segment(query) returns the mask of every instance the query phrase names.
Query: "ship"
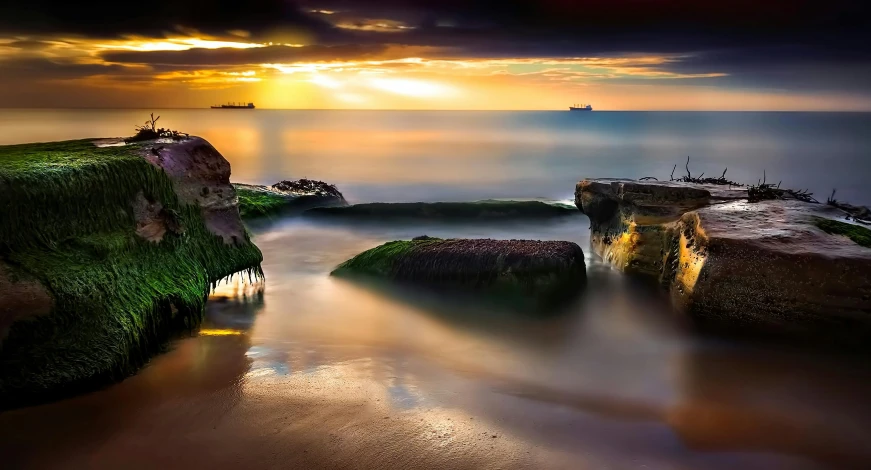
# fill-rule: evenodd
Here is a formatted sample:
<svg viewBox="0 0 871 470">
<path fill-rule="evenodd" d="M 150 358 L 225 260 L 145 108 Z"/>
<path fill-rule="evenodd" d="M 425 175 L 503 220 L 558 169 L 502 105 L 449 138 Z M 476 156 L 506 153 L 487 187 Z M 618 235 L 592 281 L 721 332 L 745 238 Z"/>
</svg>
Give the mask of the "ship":
<svg viewBox="0 0 871 470">
<path fill-rule="evenodd" d="M 576 104 L 577 105 L 570 106 L 569 109 L 571 111 L 592 111 L 593 109 L 591 105 L 589 104 L 584 105 Z"/>
<path fill-rule="evenodd" d="M 240 103 L 231 103 L 211 106 L 212 109 L 255 109 L 255 104 L 250 102 L 246 104 Z"/>
</svg>

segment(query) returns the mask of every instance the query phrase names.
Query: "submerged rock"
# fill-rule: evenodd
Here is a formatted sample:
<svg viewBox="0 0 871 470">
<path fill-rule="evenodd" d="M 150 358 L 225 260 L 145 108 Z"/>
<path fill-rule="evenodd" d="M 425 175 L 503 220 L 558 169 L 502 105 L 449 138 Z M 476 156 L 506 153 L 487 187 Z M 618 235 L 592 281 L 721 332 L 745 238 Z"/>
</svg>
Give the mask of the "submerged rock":
<svg viewBox="0 0 871 470">
<path fill-rule="evenodd" d="M 484 219 L 488 220 L 503 219 L 545 218 L 580 215 L 574 207 L 537 201 L 516 201 L 486 200 L 473 202 L 397 203 L 371 203 L 359 204 L 343 207 L 323 207 L 311 209 L 304 213 L 308 216 L 381 220 L 390 219 L 427 219 L 450 220 Z"/>
<path fill-rule="evenodd" d="M 437 287 L 444 287 L 486 292 L 510 302 L 516 300 L 531 300 L 537 307 L 549 307 L 571 298 L 584 286 L 586 277 L 583 251 L 576 243 L 561 241 L 503 240 L 481 239 L 444 239 L 419 237 L 411 241 L 393 241 L 366 251 L 343 263 L 333 271 L 332 275 L 364 275 Z"/>
<path fill-rule="evenodd" d="M 247 270 L 258 273 L 262 255 L 249 239 L 239 217 L 235 194 L 229 181 L 230 165 L 217 150 L 202 138 L 192 137 L 168 142 L 146 141 L 122 146 L 104 142 L 99 146 L 88 140 L 4 146 L 0 146 L 0 320 L 0 408 L 13 407 L 83 391 L 128 376 L 161 349 L 166 340 L 199 327 L 210 285 L 235 272 Z"/>
<path fill-rule="evenodd" d="M 267 216 L 290 210 L 303 210 L 322 206 L 326 207 L 347 205 L 343 195 L 335 186 L 316 180 L 301 179 L 294 181 L 281 181 L 271 186 L 242 184 L 238 183 L 234 185 L 238 198 L 240 213 L 243 218 L 253 218 Z"/>
<path fill-rule="evenodd" d="M 794 200 L 773 200 L 750 203 L 745 189 L 712 185 L 599 179 L 580 181 L 576 188 L 576 205 L 591 219 L 591 242 L 596 253 L 623 271 L 655 278 L 668 290 L 675 305 L 702 325 L 724 330 L 796 336 L 848 342 L 857 346 L 871 337 L 871 249 L 862 246 L 847 236 L 829 233 L 820 228 L 820 220 L 832 220 L 843 216 L 833 207 Z"/>
</svg>

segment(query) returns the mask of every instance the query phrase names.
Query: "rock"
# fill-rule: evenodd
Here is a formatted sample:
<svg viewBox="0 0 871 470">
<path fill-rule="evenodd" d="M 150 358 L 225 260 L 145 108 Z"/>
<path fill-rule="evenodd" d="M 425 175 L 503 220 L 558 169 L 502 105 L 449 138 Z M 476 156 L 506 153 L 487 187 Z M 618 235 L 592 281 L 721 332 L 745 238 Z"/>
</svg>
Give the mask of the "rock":
<svg viewBox="0 0 871 470">
<path fill-rule="evenodd" d="M 182 233 L 183 231 L 178 220 L 178 214 L 164 208 L 162 204 L 158 201 L 150 201 L 145 197 L 143 191 L 137 194 L 133 204 L 134 217 L 136 221 L 136 234 L 143 239 L 153 242 L 158 242 L 162 241 L 165 234 L 169 231 L 176 234 Z"/>
<path fill-rule="evenodd" d="M 282 181 L 271 186 L 243 184 L 239 183 L 234 185 L 238 198 L 241 216 L 246 219 L 266 216 L 287 211 L 298 211 L 318 207 L 344 206 L 348 204 L 335 186 L 319 181 L 302 179 L 295 181 Z"/>
<path fill-rule="evenodd" d="M 871 337 L 871 249 L 859 245 L 847 237 L 829 234 L 817 227 L 816 220 L 842 217 L 837 209 L 824 205 L 791 200 L 774 200 L 749 203 L 745 189 L 713 185 L 599 179 L 580 181 L 576 188 L 576 205 L 590 218 L 592 247 L 597 254 L 623 271 L 655 278 L 669 291 L 674 304 L 699 324 L 720 331 L 760 333 L 843 341 L 858 345 Z"/>
<path fill-rule="evenodd" d="M 176 193 L 183 203 L 199 206 L 208 229 L 213 233 L 223 238 L 225 243 L 239 243 L 244 237 L 245 229 L 239 217 L 240 208 L 230 181 L 231 168 L 229 163 L 210 143 L 199 137 L 193 136 L 180 140 L 169 140 L 157 149 L 152 145 L 144 144 L 140 153 L 142 157 L 157 167 L 161 168 L 173 180 Z"/>
<path fill-rule="evenodd" d="M 0 382 L 0 409 L 45 401 L 92 389 L 128 377 L 162 349 L 171 338 L 194 331 L 201 322 L 210 285 L 239 270 L 259 275 L 262 254 L 250 241 L 240 219 L 233 188 L 229 184 L 230 165 L 206 140 L 193 137 L 169 142 L 124 144 L 116 141 L 72 141 L 0 146 L 0 311 Z"/>
<path fill-rule="evenodd" d="M 49 291 L 39 281 L 28 274 L 15 269 L 0 260 L 0 347 L 13 323 L 17 321 L 49 314 L 54 305 L 54 300 Z"/>
<path fill-rule="evenodd" d="M 454 288 L 491 293 L 507 302 L 531 300 L 534 307 L 551 307 L 571 298 L 585 286 L 585 267 L 583 251 L 577 244 L 563 241 L 499 240 L 483 239 L 441 239 L 428 237 L 409 241 L 393 241 L 364 252 L 340 265 L 333 271 L 333 275 L 362 275 L 443 288 Z"/>
<path fill-rule="evenodd" d="M 578 211 L 573 207 L 536 201 L 516 201 L 487 200 L 478 202 L 394 203 L 375 203 L 357 204 L 344 207 L 320 207 L 305 211 L 305 216 L 339 218 L 352 218 L 356 220 L 421 219 L 458 220 L 483 219 L 487 220 L 506 219 L 535 219 L 579 215 Z"/>
</svg>

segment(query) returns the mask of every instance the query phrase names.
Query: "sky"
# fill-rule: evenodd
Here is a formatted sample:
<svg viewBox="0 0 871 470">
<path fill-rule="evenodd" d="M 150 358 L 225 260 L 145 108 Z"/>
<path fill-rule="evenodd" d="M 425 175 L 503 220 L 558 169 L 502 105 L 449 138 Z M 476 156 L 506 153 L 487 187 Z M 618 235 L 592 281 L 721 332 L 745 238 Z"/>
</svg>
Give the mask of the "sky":
<svg viewBox="0 0 871 470">
<path fill-rule="evenodd" d="M 203 107 L 224 102 L 254 102 L 259 108 L 350 109 L 564 109 L 574 103 L 591 103 L 596 110 L 819 110 L 871 111 L 871 21 L 864 1 L 837 0 L 711 0 L 541 0 L 537 1 L 491 0 L 251 0 L 119 2 L 110 7 L 68 1 L 6 0 L 0 4 L 0 107 L 94 107 L 127 108 Z"/>
</svg>

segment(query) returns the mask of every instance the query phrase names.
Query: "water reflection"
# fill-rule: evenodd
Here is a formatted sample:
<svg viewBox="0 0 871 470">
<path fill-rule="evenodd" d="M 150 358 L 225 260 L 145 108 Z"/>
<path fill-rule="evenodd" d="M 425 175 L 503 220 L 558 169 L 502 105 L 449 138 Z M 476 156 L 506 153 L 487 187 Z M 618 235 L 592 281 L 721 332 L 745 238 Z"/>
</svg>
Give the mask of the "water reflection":
<svg viewBox="0 0 871 470">
<path fill-rule="evenodd" d="M 209 303 L 204 331 L 232 331 L 238 334 L 203 335 L 181 341 L 134 377 L 108 389 L 67 401 L 0 414 L 0 451 L 14 467 L 120 468 L 133 457 L 147 467 L 261 467 L 316 468 L 326 466 L 365 468 L 426 468 L 449 465 L 454 468 L 666 468 L 744 469 L 848 467 L 867 462 L 871 412 L 866 402 L 871 376 L 868 365 L 836 357 L 766 349 L 695 336 L 671 311 L 668 301 L 657 289 L 630 281 L 593 257 L 587 258 L 589 283 L 586 295 L 562 315 L 542 317 L 514 315 L 499 309 L 408 289 L 377 289 L 327 276 L 331 268 L 349 256 L 384 241 L 427 233 L 434 236 L 565 239 L 588 246 L 584 222 L 495 225 L 387 225 L 368 227 L 315 224 L 298 219 L 277 224 L 254 234 L 265 255 L 266 287 L 222 283 Z"/>
</svg>

